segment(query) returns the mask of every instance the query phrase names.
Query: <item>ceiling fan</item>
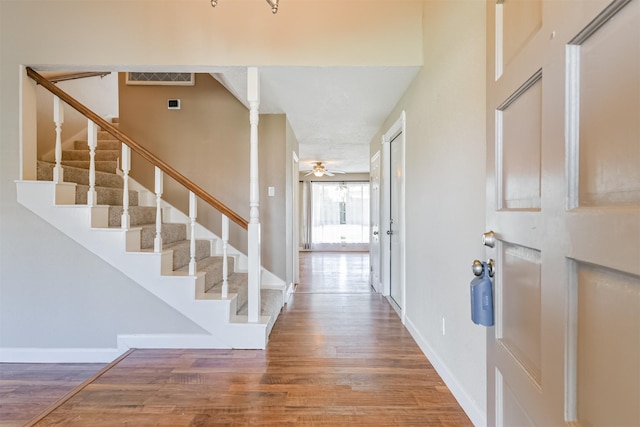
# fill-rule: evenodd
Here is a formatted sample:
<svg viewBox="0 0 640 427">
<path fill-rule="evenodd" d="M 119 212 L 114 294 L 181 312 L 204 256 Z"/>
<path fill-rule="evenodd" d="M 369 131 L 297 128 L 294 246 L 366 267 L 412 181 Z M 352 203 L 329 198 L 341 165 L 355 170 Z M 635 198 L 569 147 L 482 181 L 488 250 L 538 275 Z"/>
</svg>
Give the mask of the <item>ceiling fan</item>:
<svg viewBox="0 0 640 427">
<path fill-rule="evenodd" d="M 335 175 L 333 174 L 342 174 L 346 173 L 344 171 L 334 170 L 329 170 L 321 163 L 323 162 L 315 162 L 313 165 L 313 169 L 304 176 L 308 176 L 312 174 L 316 176 L 317 177 L 321 177 L 325 175 L 330 176 L 330 177 Z"/>
</svg>

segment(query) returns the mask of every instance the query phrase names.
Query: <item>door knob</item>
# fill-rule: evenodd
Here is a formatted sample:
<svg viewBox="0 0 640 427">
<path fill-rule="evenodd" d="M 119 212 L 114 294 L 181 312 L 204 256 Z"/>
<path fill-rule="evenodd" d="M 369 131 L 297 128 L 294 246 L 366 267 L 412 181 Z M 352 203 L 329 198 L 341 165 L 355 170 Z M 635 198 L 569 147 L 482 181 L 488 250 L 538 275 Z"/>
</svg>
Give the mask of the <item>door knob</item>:
<svg viewBox="0 0 640 427">
<path fill-rule="evenodd" d="M 380 233 L 376 230 L 377 231 L 373 231 L 373 235 L 376 236 Z"/>
<path fill-rule="evenodd" d="M 482 243 L 486 246 L 491 248 L 495 247 L 496 241 L 495 233 L 492 231 L 487 231 L 489 232 L 485 232 L 482 236 Z"/>
<path fill-rule="evenodd" d="M 388 235 L 392 235 L 393 233 L 393 231 L 391 230 L 389 230 L 385 233 Z"/>
</svg>

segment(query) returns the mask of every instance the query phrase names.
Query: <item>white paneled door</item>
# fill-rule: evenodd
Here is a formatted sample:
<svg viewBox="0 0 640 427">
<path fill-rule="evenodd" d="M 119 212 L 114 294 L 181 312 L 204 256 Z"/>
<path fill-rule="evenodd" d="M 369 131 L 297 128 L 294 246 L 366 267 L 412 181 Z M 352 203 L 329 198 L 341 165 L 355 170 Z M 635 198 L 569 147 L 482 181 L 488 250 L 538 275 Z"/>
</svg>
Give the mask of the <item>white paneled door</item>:
<svg viewBox="0 0 640 427">
<path fill-rule="evenodd" d="M 488 2 L 487 143 L 487 229 L 496 232 L 497 245 L 486 250 L 487 257 L 496 260 L 495 291 L 495 326 L 487 330 L 488 426 L 552 426 L 573 424 L 583 426 L 640 426 L 640 0 L 577 0 L 569 1 L 493 0 Z"/>
<path fill-rule="evenodd" d="M 402 257 L 402 225 L 403 218 L 401 217 L 402 207 L 402 185 L 404 172 L 402 158 L 402 142 L 403 134 L 399 133 L 390 142 L 390 163 L 391 167 L 390 174 L 390 219 L 389 224 L 390 262 L 390 295 L 393 301 L 401 311 L 404 309 L 402 274 L 403 274 Z"/>
</svg>

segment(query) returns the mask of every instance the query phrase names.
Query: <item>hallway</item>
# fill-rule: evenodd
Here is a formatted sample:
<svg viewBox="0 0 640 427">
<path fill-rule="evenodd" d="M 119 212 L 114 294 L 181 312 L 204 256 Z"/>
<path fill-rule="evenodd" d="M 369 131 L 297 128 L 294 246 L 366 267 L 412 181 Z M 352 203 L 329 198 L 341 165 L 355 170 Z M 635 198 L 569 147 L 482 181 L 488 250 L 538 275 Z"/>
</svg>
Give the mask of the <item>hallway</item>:
<svg viewBox="0 0 640 427">
<path fill-rule="evenodd" d="M 369 293 L 373 292 L 369 282 L 369 252 L 300 252 L 300 283 L 295 293 Z"/>
<path fill-rule="evenodd" d="M 469 420 L 384 297 L 364 290 L 360 281 L 362 256 L 334 258 L 325 254 L 306 255 L 302 276 L 320 287 L 307 287 L 307 292 L 296 292 L 285 307 L 272 332 L 267 350 L 132 350 L 34 425 L 100 426 L 129 424 L 138 426 L 157 425 L 171 426 L 243 425 L 299 426 L 303 425 L 420 426 L 471 426 Z M 324 278 L 355 274 L 356 287 L 351 288 L 348 281 L 336 285 L 336 291 L 331 291 L 330 284 L 310 275 L 309 266 L 337 262 L 342 265 L 335 271 L 324 270 Z M 308 284 L 301 280 L 299 287 L 303 291 Z"/>
</svg>

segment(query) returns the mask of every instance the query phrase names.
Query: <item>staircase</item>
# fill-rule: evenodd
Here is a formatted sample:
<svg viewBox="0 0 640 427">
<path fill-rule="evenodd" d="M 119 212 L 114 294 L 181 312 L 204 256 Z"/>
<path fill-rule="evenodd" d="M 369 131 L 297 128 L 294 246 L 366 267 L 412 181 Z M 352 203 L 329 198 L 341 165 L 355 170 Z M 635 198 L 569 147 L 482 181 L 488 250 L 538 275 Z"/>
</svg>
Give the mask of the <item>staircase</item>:
<svg viewBox="0 0 640 427">
<path fill-rule="evenodd" d="M 245 256 L 236 252 L 227 258 L 227 279 L 228 293 L 225 298 L 223 290 L 223 258 L 219 252 L 220 245 L 216 237 L 199 226 L 195 241 L 197 268 L 195 274 L 189 274 L 189 267 L 191 246 L 189 217 L 165 204 L 162 228 L 162 251 L 154 251 L 154 240 L 156 236 L 156 206 L 142 206 L 141 200 L 153 200 L 155 195 L 134 182 L 136 190 L 129 190 L 130 229 L 121 228 L 121 223 L 124 180 L 118 166 L 122 143 L 104 131 L 99 131 L 95 157 L 95 189 L 97 196 L 97 206 L 87 206 L 87 192 L 89 188 L 89 152 L 86 141 L 75 141 L 72 147 L 62 150 L 62 164 L 64 171 L 64 182 L 53 183 L 54 164 L 41 161 L 37 164 L 37 181 L 18 181 L 18 201 L 98 255 L 158 297 L 202 327 L 208 334 L 193 346 L 213 348 L 265 348 L 267 339 L 283 305 L 284 297 L 282 289 L 261 289 L 261 317 L 259 322 L 247 322 L 247 273 L 240 270 Z M 172 218 L 179 218 L 180 222 L 164 222 L 170 209 Z M 141 191 L 150 193 L 141 197 Z"/>
</svg>

